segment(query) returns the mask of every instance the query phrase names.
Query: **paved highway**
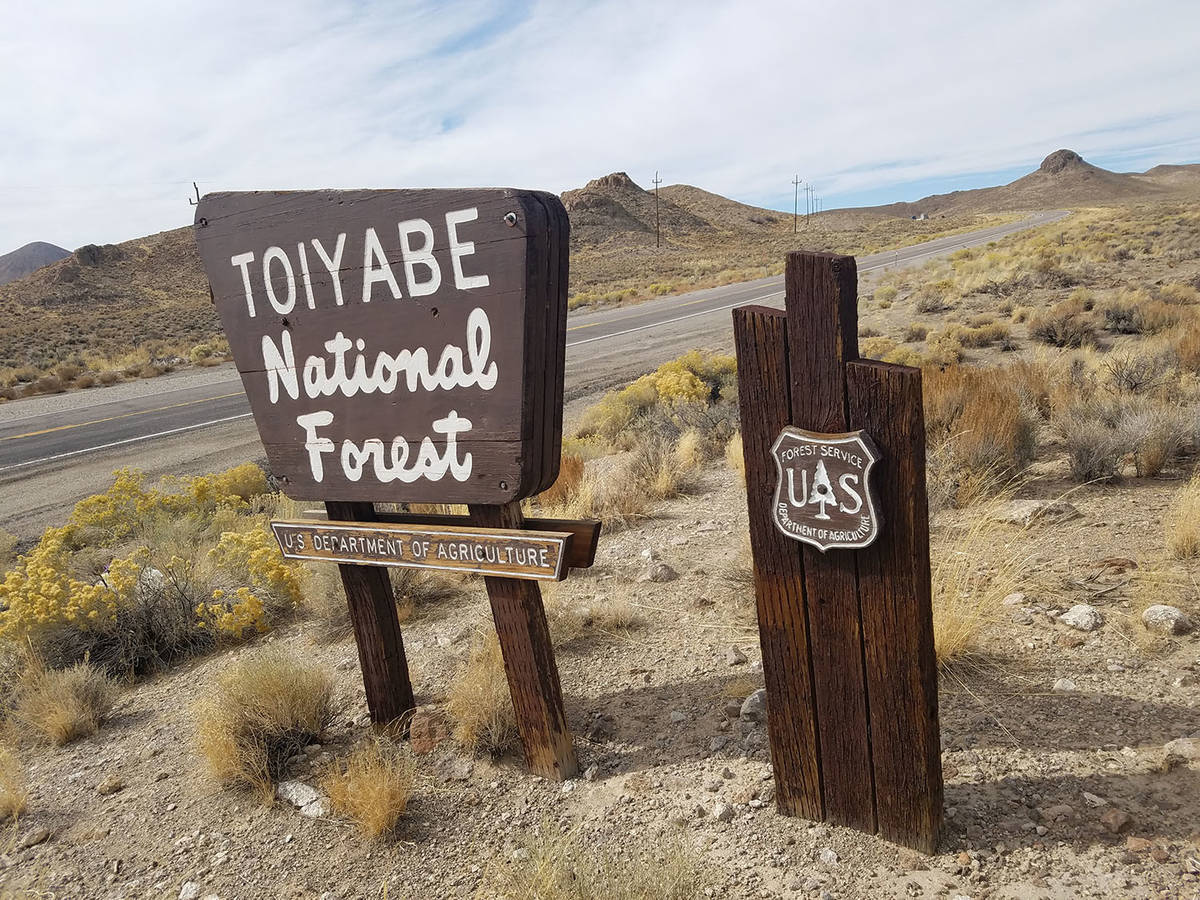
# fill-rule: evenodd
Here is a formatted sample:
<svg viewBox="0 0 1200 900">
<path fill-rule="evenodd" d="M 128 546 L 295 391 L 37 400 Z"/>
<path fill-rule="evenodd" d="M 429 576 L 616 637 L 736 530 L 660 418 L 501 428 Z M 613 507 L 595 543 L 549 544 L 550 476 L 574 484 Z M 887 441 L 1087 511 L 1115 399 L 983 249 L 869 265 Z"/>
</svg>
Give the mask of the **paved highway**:
<svg viewBox="0 0 1200 900">
<path fill-rule="evenodd" d="M 18 401 L 0 406 L 0 498 L 4 512 L 0 526 L 23 535 L 63 517 L 69 504 L 103 486 L 112 470 L 125 465 L 139 466 L 153 476 L 166 473 L 191 474 L 263 456 L 239 379 L 232 366 L 107 388 Z M 729 348 L 731 328 L 730 308 L 749 303 L 782 304 L 782 277 L 778 276 L 571 317 L 568 322 L 566 367 L 567 401 L 584 397 L 644 371 L 691 347 Z M 979 245 L 1011 233 L 1062 218 L 1066 212 L 1039 212 L 1024 220 L 859 258 L 860 275 L 914 265 L 963 247 Z"/>
</svg>

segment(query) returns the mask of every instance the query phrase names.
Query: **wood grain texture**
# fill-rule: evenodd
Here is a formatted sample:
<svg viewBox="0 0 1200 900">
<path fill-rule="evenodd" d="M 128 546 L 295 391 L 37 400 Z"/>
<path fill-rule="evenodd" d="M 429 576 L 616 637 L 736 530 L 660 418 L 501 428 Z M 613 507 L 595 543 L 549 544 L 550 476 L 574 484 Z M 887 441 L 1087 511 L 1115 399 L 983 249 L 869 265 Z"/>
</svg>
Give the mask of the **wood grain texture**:
<svg viewBox="0 0 1200 900">
<path fill-rule="evenodd" d="M 573 777 L 578 769 L 572 738 L 566 722 L 559 677 L 539 589 L 536 582 L 489 576 L 485 580 L 527 764 L 531 771 L 550 779 L 561 780 Z M 485 528 L 521 529 L 523 522 L 519 504 L 512 503 L 501 506 L 469 506 L 472 523 Z"/>
<path fill-rule="evenodd" d="M 803 550 L 805 592 L 820 742 L 825 817 L 830 821 L 868 831 L 875 831 L 874 794 L 855 551 L 833 550 L 823 553 L 807 545 Z M 857 357 L 856 266 L 853 257 L 821 253 L 796 252 L 786 257 L 785 288 L 792 425 L 815 432 L 847 432 L 844 363 Z"/>
<path fill-rule="evenodd" d="M 352 626 L 358 650 L 369 712 L 373 723 L 381 725 L 404 720 L 415 704 L 392 587 L 386 570 L 379 567 L 342 564 L 338 567 L 346 594 Z M 332 519 L 366 522 L 374 521 L 373 504 L 331 502 L 325 504 Z"/>
<path fill-rule="evenodd" d="M 817 719 L 813 694 L 807 618 L 803 590 L 802 546 L 779 532 L 772 523 L 771 514 L 776 475 L 769 449 L 779 432 L 790 420 L 786 322 L 782 311 L 752 306 L 733 309 L 751 544 L 754 560 L 756 602 L 764 673 L 768 698 L 768 731 L 778 807 L 781 813 L 823 819 Z"/>
<path fill-rule="evenodd" d="M 933 636 L 925 466 L 925 438 L 920 370 L 870 361 L 847 365 L 850 426 L 868 431 L 883 454 L 875 474 L 879 500 L 889 517 L 876 543 L 859 553 L 858 564 L 879 833 L 888 839 L 930 853 L 935 851 L 942 822 L 943 792 L 938 716 L 937 667 Z"/>
</svg>

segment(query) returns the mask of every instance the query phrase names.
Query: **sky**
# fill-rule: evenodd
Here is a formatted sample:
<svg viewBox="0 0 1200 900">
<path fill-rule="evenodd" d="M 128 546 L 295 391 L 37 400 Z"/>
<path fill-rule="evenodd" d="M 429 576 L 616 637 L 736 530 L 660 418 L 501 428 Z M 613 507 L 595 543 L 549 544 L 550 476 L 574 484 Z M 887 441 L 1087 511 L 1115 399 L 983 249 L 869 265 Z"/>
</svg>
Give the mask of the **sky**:
<svg viewBox="0 0 1200 900">
<path fill-rule="evenodd" d="M 190 223 L 193 180 L 202 191 L 263 189 L 506 186 L 562 192 L 614 170 L 647 187 L 658 170 L 665 184 L 688 183 L 749 203 L 791 210 L 794 176 L 812 184 L 827 208 L 917 199 L 932 192 L 1010 182 L 1057 148 L 1072 148 L 1097 165 L 1131 172 L 1164 162 L 1200 162 L 1200 4 L 1194 0 L 942 2 L 654 2 L 553 0 L 545 3 L 336 0 L 183 0 L 41 1 L 0 0 L 0 253 L 37 239 L 68 247 L 120 241 Z"/>
</svg>

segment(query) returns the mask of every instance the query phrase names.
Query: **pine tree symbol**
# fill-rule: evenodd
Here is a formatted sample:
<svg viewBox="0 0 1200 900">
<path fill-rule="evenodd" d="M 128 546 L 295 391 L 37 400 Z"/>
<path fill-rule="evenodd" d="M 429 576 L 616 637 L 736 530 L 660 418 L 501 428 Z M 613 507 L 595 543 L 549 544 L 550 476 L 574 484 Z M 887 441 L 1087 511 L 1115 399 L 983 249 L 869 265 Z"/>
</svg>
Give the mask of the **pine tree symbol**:
<svg viewBox="0 0 1200 900">
<path fill-rule="evenodd" d="M 818 460 L 810 495 L 809 504 L 819 504 L 819 510 L 815 518 L 821 520 L 827 520 L 831 517 L 825 513 L 825 505 L 837 503 L 823 460 Z"/>
</svg>

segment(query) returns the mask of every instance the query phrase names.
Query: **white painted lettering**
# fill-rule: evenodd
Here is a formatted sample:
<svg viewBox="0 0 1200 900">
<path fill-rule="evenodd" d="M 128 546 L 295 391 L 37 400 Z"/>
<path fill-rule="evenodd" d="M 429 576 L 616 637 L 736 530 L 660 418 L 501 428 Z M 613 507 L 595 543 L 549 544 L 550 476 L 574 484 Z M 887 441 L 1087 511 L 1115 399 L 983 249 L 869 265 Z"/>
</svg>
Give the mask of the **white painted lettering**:
<svg viewBox="0 0 1200 900">
<path fill-rule="evenodd" d="M 463 271 L 462 257 L 475 254 L 475 246 L 473 241 L 460 241 L 456 226 L 467 222 L 474 221 L 479 217 L 477 207 L 467 209 L 447 212 L 445 216 L 452 264 L 455 278 L 455 285 L 460 291 L 490 286 L 490 280 L 487 274 L 466 276 Z"/>
</svg>

